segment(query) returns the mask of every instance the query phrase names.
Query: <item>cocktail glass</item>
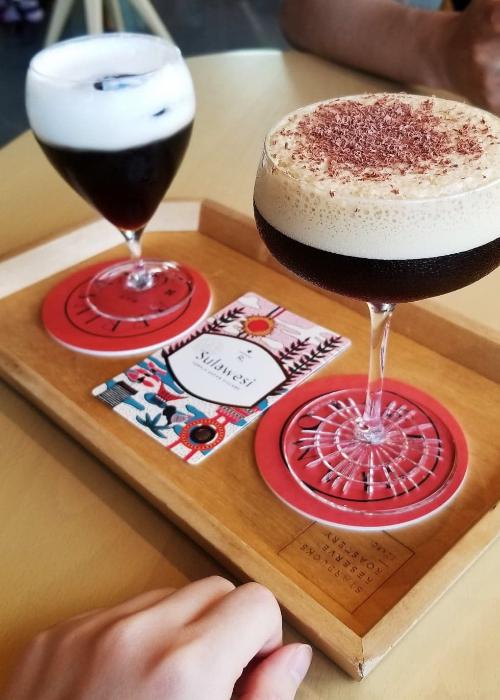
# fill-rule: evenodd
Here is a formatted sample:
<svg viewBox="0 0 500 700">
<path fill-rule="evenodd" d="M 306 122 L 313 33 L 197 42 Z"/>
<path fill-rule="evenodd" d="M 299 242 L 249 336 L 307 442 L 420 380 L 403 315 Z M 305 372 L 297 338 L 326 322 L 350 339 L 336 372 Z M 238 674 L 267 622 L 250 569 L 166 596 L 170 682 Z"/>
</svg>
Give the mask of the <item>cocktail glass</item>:
<svg viewBox="0 0 500 700">
<path fill-rule="evenodd" d="M 187 269 L 173 261 L 143 259 L 140 237 L 175 175 L 189 142 L 195 110 L 195 99 L 191 77 L 178 48 L 164 39 L 147 35 L 118 33 L 88 36 L 58 43 L 40 52 L 31 61 L 27 76 L 26 103 L 30 124 L 37 140 L 51 163 L 63 178 L 121 232 L 127 242 L 131 259 L 106 268 L 92 279 L 87 290 L 87 303 L 98 314 L 115 320 L 144 321 L 172 313 L 188 301 L 193 291 L 193 280 Z"/>
<path fill-rule="evenodd" d="M 366 388 L 345 387 L 312 400 L 291 417 L 282 434 L 282 452 L 290 473 L 315 498 L 339 496 L 345 505 L 369 501 L 376 515 L 377 503 L 400 496 L 401 512 L 422 507 L 421 486 L 433 478 L 442 459 L 454 460 L 435 425 L 434 416 L 414 399 L 384 390 L 383 381 L 390 322 L 395 304 L 440 295 L 471 284 L 497 267 L 500 262 L 499 219 L 500 215 L 499 122 L 492 115 L 448 101 L 438 100 L 443 122 L 434 112 L 436 101 L 414 96 L 373 95 L 340 99 L 308 106 L 284 118 L 268 133 L 255 184 L 254 207 L 257 228 L 273 256 L 291 271 L 325 289 L 368 302 L 371 321 L 370 357 Z M 439 498 L 447 483 L 436 480 L 436 488 L 424 487 L 426 502 Z M 402 185 L 410 178 L 414 196 L 405 196 Z M 307 117 L 317 109 L 318 118 Z M 443 193 L 435 189 L 443 181 Z"/>
</svg>

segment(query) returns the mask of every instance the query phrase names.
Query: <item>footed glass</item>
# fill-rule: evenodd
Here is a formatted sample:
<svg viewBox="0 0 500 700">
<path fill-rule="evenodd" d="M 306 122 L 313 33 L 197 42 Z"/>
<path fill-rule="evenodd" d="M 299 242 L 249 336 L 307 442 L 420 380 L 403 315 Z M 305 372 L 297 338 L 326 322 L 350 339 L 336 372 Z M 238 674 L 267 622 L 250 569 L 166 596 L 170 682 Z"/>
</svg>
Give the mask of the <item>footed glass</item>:
<svg viewBox="0 0 500 700">
<path fill-rule="evenodd" d="M 500 121 L 486 112 L 449 101 L 414 96 L 381 94 L 340 98 L 306 106 L 284 117 L 267 136 L 255 183 L 254 208 L 258 231 L 274 257 L 293 272 L 324 289 L 368 302 L 371 321 L 370 357 L 365 390 L 342 386 L 328 394 L 310 401 L 291 417 L 281 436 L 281 450 L 291 476 L 315 498 L 322 500 L 322 492 L 342 499 L 348 509 L 350 502 L 368 502 L 366 513 L 388 498 L 398 498 L 393 507 L 406 511 L 437 498 L 453 472 L 454 446 L 436 431 L 433 413 L 409 396 L 383 390 L 390 321 L 396 304 L 443 294 L 473 283 L 496 268 L 500 262 Z M 440 468 L 447 461 L 449 470 Z"/>
<path fill-rule="evenodd" d="M 141 248 L 142 233 L 175 176 L 189 142 L 195 110 L 195 99 L 191 77 L 178 48 L 164 39 L 147 35 L 118 33 L 87 36 L 59 43 L 41 51 L 31 61 L 27 76 L 26 95 L 27 112 L 34 135 L 51 163 L 65 180 L 121 232 L 129 248 L 130 259 L 104 269 L 90 282 L 86 294 L 87 303 L 98 314 L 115 320 L 144 321 L 172 313 L 188 301 L 193 291 L 193 280 L 188 270 L 174 261 L 143 259 Z"/>
</svg>

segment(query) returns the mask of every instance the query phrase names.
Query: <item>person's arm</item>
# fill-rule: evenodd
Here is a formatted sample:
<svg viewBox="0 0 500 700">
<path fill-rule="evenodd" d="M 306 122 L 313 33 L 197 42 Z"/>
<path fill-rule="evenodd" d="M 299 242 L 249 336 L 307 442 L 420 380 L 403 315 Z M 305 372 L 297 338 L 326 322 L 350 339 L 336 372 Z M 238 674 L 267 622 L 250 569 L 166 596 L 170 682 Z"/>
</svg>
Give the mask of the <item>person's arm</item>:
<svg viewBox="0 0 500 700">
<path fill-rule="evenodd" d="M 285 35 L 292 44 L 338 62 L 387 77 L 400 82 L 421 84 L 451 90 L 462 94 L 481 106 L 500 112 L 500 0 L 473 0 L 464 12 L 436 12 L 417 9 L 403 5 L 394 0 L 284 0 L 282 7 L 282 24 Z"/>
<path fill-rule="evenodd" d="M 434 13 L 413 8 L 400 4 L 394 0 L 284 0 L 282 8 L 282 25 L 286 36 L 292 44 L 338 62 L 387 77 L 400 82 L 418 82 L 435 85 L 440 76 L 434 76 L 434 67 L 438 64 L 441 51 L 441 37 L 445 32 L 454 13 Z"/>
</svg>

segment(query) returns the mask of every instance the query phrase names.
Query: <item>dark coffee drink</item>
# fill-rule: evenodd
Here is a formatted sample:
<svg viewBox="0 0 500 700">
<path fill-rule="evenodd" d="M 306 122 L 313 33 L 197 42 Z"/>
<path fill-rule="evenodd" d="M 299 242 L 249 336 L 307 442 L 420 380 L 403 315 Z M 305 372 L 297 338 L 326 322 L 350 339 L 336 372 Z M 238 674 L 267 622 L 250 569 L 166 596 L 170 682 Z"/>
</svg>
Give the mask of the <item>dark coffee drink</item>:
<svg viewBox="0 0 500 700">
<path fill-rule="evenodd" d="M 255 218 L 258 230 L 271 253 L 278 261 L 301 277 L 321 287 L 340 294 L 367 301 L 392 302 L 390 303 L 413 301 L 443 294 L 471 284 L 496 268 L 500 263 L 500 238 L 473 249 L 459 253 L 427 258 L 403 260 L 366 259 L 332 253 L 298 242 L 279 231 L 267 222 L 255 206 Z"/>
<path fill-rule="evenodd" d="M 41 146 L 50 161 L 64 179 L 106 218 L 120 229 L 133 230 L 140 228 L 148 222 L 171 183 L 181 162 L 189 141 L 193 124 L 188 124 L 176 133 L 164 139 L 137 147 L 114 151 L 79 150 L 50 145 L 38 139 Z"/>
</svg>

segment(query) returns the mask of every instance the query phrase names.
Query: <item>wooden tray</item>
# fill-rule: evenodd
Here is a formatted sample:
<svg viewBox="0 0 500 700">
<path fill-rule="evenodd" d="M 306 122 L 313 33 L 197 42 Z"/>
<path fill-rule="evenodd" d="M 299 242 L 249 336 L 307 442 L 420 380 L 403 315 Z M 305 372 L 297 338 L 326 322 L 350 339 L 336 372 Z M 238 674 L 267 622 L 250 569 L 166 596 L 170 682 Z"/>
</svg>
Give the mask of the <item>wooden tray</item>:
<svg viewBox="0 0 500 700">
<path fill-rule="evenodd" d="M 0 263 L 0 312 L 3 326 L 0 341 L 0 372 L 7 381 L 31 399 L 240 578 L 257 580 L 273 589 L 292 623 L 353 677 L 361 680 L 484 550 L 499 532 L 500 510 L 494 511 L 500 492 L 500 433 L 498 429 L 500 388 L 493 380 L 499 373 L 498 360 L 494 361 L 494 343 L 469 329 L 463 331 L 424 308 L 407 305 L 398 310 L 399 325 L 437 345 L 441 353 L 461 357 L 461 364 L 402 334 L 394 333 L 390 340 L 389 375 L 414 384 L 437 397 L 458 419 L 467 433 L 470 451 L 470 470 L 459 496 L 443 512 L 420 524 L 390 532 L 355 533 L 313 524 L 278 501 L 261 480 L 253 456 L 254 424 L 198 467 L 187 466 L 91 396 L 90 389 L 130 365 L 129 359 L 100 359 L 73 353 L 54 343 L 44 332 L 39 317 L 40 303 L 49 289 L 75 266 L 99 251 L 96 260 L 116 257 L 116 234 L 102 220 Z M 213 287 L 214 311 L 251 289 L 319 323 L 333 328 L 353 339 L 353 347 L 323 372 L 352 373 L 367 369 L 368 319 L 329 296 L 296 281 L 268 257 L 251 221 L 212 203 L 177 203 L 163 204 L 154 224 L 162 229 L 170 219 L 172 232 L 146 235 L 147 253 L 187 261 L 205 273 Z M 343 575 L 355 566 L 360 585 Z M 338 576 L 324 563 L 334 560 Z"/>
</svg>

